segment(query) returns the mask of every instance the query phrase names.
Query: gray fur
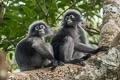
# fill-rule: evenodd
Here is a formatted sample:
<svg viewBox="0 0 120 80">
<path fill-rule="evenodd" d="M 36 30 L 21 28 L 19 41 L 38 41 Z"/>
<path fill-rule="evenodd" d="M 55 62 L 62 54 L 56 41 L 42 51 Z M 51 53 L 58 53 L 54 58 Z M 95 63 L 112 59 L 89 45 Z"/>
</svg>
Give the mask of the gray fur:
<svg viewBox="0 0 120 80">
<path fill-rule="evenodd" d="M 51 43 L 53 47 L 54 53 L 55 58 L 61 63 L 62 62 L 67 63 L 71 63 L 76 64 L 78 63 L 82 65 L 82 66 L 86 65 L 81 61 L 87 60 L 91 55 L 97 54 L 99 51 L 103 51 L 106 50 L 106 47 L 103 46 L 97 49 L 94 49 L 89 46 L 88 40 L 85 33 L 83 28 L 78 24 L 81 23 L 81 19 L 79 11 L 71 9 L 67 11 L 66 11 L 64 15 L 64 17 L 62 21 L 62 26 L 63 26 L 56 34 L 53 38 Z"/>
<path fill-rule="evenodd" d="M 80 12 L 74 9 L 70 9 L 65 12 L 63 17 L 64 17 L 70 13 L 74 13 L 73 12 L 77 14 L 81 17 L 81 16 Z"/>
<path fill-rule="evenodd" d="M 54 67 L 57 65 L 52 63 L 56 62 L 55 61 L 53 54 L 53 50 L 51 45 L 50 44 L 45 42 L 44 37 L 45 36 L 47 35 L 49 31 L 49 27 L 45 22 L 41 21 L 36 21 L 34 22 L 29 26 L 28 35 L 18 43 L 16 47 L 15 54 L 16 61 L 21 71 L 24 71 L 34 69 L 45 67 L 50 66 Z M 36 26 L 38 25 L 39 27 L 42 23 L 43 24 L 47 27 L 44 30 L 45 33 L 43 34 L 40 33 L 40 30 L 36 31 L 35 29 L 35 25 Z"/>
</svg>

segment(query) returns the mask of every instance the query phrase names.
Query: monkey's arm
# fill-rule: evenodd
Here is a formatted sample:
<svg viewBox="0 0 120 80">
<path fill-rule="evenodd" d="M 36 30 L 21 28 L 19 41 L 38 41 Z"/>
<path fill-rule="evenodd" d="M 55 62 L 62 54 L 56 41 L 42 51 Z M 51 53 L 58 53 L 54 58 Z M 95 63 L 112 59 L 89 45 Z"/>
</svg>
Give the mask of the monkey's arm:
<svg viewBox="0 0 120 80">
<path fill-rule="evenodd" d="M 93 55 L 98 54 L 96 53 L 91 53 L 93 54 L 89 53 L 86 55 L 79 59 L 82 61 L 84 61 L 91 57 Z M 96 52 L 102 51 L 106 51 L 110 48 L 106 46 L 103 46 L 101 47 L 95 50 L 98 50 Z"/>
<path fill-rule="evenodd" d="M 79 32 L 81 42 L 85 44 L 89 45 L 89 41 L 88 40 L 84 29 L 80 26 L 78 26 L 78 34 Z"/>
<path fill-rule="evenodd" d="M 96 49 L 94 49 L 90 47 L 85 45 L 86 44 L 79 43 L 75 43 L 75 49 L 81 52 L 84 52 L 89 53 L 79 59 L 76 59 L 70 62 L 74 62 L 72 63 L 80 61 L 81 65 L 84 65 L 82 61 L 84 61 L 90 58 L 91 56 L 96 54 L 101 51 L 106 51 L 110 48 L 107 46 L 102 46 Z"/>
<path fill-rule="evenodd" d="M 89 53 L 96 54 L 101 51 L 105 51 L 109 48 L 106 46 L 102 46 L 96 49 L 94 49 L 90 47 L 85 44 L 78 42 L 74 42 L 75 44 L 75 49 L 81 52 Z"/>
<path fill-rule="evenodd" d="M 52 66 L 51 70 L 54 70 L 57 66 L 58 64 L 56 60 L 53 55 L 53 51 L 52 46 L 48 43 L 43 43 L 39 45 L 33 45 L 33 47 L 43 58 L 51 60 L 52 63 L 49 65 Z"/>
<path fill-rule="evenodd" d="M 37 44 L 39 45 L 33 44 L 32 46 L 42 57 L 47 58 L 50 60 L 54 59 L 53 52 L 51 45 L 48 43 L 44 43 L 40 44 Z"/>
</svg>

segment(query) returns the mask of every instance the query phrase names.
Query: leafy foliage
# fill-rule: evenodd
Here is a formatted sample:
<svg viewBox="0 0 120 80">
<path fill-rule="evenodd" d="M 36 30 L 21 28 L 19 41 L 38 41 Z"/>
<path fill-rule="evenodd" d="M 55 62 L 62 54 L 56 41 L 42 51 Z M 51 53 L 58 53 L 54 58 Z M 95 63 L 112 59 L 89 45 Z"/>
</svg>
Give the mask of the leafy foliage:
<svg viewBox="0 0 120 80">
<path fill-rule="evenodd" d="M 16 70 L 16 66 L 14 58 L 14 53 L 15 47 L 19 40 L 20 41 L 26 35 L 27 31 L 28 28 L 31 23 L 36 20 L 43 20 L 49 24 L 49 25 L 55 29 L 59 28 L 57 27 L 62 18 L 62 15 L 65 10 L 69 8 L 73 8 L 79 10 L 82 14 L 83 15 L 82 17 L 84 21 L 90 21 L 91 24 L 95 24 L 91 26 L 94 28 L 98 28 L 97 27 L 100 22 L 96 21 L 95 16 L 98 18 L 101 18 L 100 11 L 102 7 L 100 0 L 64 0 L 2 0 L 4 1 L 0 1 L 0 16 L 1 18 L 2 10 L 4 7 L 6 10 L 4 17 L 1 21 L 0 19 L 0 48 L 6 51 L 7 53 L 7 58 L 11 66 L 11 70 L 12 72 L 15 68 Z M 93 35 L 91 32 L 91 35 L 88 35 L 89 39 L 94 42 L 97 42 L 99 37 L 99 34 L 93 34 L 95 35 L 95 40 L 94 37 L 90 37 Z"/>
</svg>

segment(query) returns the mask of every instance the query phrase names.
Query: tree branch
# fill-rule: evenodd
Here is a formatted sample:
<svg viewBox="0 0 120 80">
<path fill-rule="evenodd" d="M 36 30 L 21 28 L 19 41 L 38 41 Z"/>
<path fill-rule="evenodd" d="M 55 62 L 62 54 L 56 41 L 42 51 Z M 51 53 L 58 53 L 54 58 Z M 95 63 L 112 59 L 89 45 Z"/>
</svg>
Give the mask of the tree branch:
<svg viewBox="0 0 120 80">
<path fill-rule="evenodd" d="M 26 80 L 60 80 L 115 80 L 113 79 L 118 80 L 120 79 L 120 48 L 119 49 L 116 47 L 120 47 L 120 45 L 120 44 L 110 47 L 109 51 L 104 52 L 104 54 L 100 53 L 99 54 L 96 60 L 95 58 L 93 62 L 88 62 L 86 61 L 87 64 L 86 67 L 82 67 L 78 65 L 67 64 L 64 66 L 60 66 L 56 68 L 54 72 L 51 72 L 49 68 L 47 68 L 36 70 L 28 71 L 17 73 L 10 74 L 9 79 L 15 80 L 13 79 Z M 104 11 L 103 26 L 101 30 L 100 36 L 100 40 L 99 45 L 101 46 L 106 45 L 110 46 L 113 42 L 115 37 L 117 36 L 120 31 L 119 25 L 120 26 L 118 19 L 119 21 L 120 19 L 120 13 L 119 9 L 120 5 L 120 1 L 116 0 L 104 0 L 103 3 L 104 6 L 103 7 Z M 113 11 L 115 11 L 114 9 L 119 10 L 115 12 Z M 112 14 L 114 15 L 111 15 Z"/>
<path fill-rule="evenodd" d="M 61 13 L 56 19 L 57 21 L 66 11 L 74 6 L 76 6 L 74 5 L 78 3 L 78 1 L 75 2 L 68 8 Z M 79 0 L 81 1 L 83 0 Z"/>
</svg>

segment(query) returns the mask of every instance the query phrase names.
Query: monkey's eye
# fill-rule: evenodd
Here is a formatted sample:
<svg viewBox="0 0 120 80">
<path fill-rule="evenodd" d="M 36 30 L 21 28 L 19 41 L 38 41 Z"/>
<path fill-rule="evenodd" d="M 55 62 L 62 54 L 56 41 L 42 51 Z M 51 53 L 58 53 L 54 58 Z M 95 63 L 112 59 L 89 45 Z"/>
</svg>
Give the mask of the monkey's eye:
<svg viewBox="0 0 120 80">
<path fill-rule="evenodd" d="M 39 30 L 39 26 L 37 26 L 36 25 L 35 30 Z"/>
<path fill-rule="evenodd" d="M 45 26 L 44 25 L 40 25 L 40 29 L 45 29 Z"/>
<path fill-rule="evenodd" d="M 72 19 L 76 17 L 73 15 L 68 16 Z"/>
<path fill-rule="evenodd" d="M 65 19 L 66 21 L 69 20 L 69 16 L 66 16 Z"/>
</svg>

